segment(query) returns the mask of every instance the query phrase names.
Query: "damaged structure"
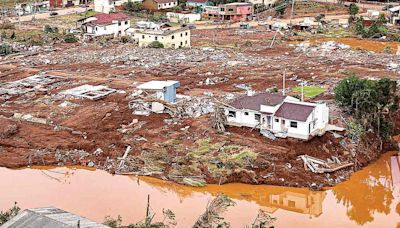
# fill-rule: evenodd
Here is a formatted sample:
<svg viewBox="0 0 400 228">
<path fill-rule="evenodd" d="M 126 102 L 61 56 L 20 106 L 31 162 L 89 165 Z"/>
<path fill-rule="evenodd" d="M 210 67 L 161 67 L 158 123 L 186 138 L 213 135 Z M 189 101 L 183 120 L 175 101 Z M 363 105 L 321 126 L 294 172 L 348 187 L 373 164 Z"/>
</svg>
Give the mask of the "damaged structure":
<svg viewBox="0 0 400 228">
<path fill-rule="evenodd" d="M 179 81 L 151 81 L 137 86 L 137 89 L 147 92 L 145 93 L 153 94 L 154 98 L 168 102 L 176 102 L 176 90 L 180 85 Z"/>
<path fill-rule="evenodd" d="M 254 95 L 248 95 L 240 97 L 234 100 L 225 107 L 225 114 L 227 117 L 227 124 L 233 126 L 258 128 L 262 134 L 271 138 L 279 137 L 283 138 L 290 137 L 307 140 L 315 136 L 320 136 L 324 134 L 328 125 L 329 119 L 329 107 L 324 103 L 317 103 L 303 102 L 291 96 L 284 96 L 279 94 L 265 93 L 259 93 Z"/>
<path fill-rule="evenodd" d="M 116 92 L 116 90 L 108 87 L 99 85 L 100 86 L 85 85 L 84 85 L 64 91 L 60 94 L 67 95 L 68 95 L 84 99 L 94 100 L 98 100 L 107 96 L 112 93 Z"/>
</svg>

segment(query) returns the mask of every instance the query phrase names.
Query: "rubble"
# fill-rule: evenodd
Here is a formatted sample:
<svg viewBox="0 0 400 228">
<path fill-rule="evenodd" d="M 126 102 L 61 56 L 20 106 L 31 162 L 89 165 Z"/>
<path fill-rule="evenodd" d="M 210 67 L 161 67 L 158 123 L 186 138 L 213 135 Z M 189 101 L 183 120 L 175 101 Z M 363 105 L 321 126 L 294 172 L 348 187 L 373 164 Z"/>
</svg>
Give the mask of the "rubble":
<svg viewBox="0 0 400 228">
<path fill-rule="evenodd" d="M 84 85 L 77 87 L 61 92 L 61 94 L 66 95 L 77 97 L 82 99 L 97 100 L 101 99 L 115 92 L 116 92 L 116 90 L 105 86 L 101 86 Z"/>
</svg>

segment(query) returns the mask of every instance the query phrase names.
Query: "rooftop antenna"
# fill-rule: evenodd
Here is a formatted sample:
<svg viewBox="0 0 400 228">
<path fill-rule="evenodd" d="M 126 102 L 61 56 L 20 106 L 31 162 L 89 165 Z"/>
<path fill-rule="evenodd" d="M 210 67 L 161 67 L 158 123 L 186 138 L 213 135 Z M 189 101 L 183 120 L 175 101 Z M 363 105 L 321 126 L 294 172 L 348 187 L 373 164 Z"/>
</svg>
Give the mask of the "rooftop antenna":
<svg viewBox="0 0 400 228">
<path fill-rule="evenodd" d="M 286 72 L 286 68 L 284 69 L 283 80 L 283 84 L 282 95 L 285 96 L 285 86 Z"/>
</svg>

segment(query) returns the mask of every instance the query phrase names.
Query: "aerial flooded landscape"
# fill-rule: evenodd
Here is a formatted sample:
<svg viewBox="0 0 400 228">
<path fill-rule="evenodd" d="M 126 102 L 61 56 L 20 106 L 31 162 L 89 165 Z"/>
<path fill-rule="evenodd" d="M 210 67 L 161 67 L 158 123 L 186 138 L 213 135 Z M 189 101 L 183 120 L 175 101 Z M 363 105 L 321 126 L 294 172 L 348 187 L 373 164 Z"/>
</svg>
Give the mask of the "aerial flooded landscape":
<svg viewBox="0 0 400 228">
<path fill-rule="evenodd" d="M 400 227 L 400 77 L 400 4 L 392 1 L 282 0 L 80 0 L 1 0 L 0 6 L 0 179 L 0 227 L 20 228 L 97 227 L 127 228 L 180 227 L 210 228 L 215 227 Z"/>
</svg>

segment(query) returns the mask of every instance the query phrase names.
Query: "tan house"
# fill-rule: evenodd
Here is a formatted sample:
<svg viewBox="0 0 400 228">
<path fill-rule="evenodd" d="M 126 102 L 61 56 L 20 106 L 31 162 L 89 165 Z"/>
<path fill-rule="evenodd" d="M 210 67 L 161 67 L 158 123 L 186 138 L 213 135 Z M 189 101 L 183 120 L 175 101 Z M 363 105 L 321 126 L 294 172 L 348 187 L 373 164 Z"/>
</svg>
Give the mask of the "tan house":
<svg viewBox="0 0 400 228">
<path fill-rule="evenodd" d="M 143 0 L 143 5 L 144 9 L 152 11 L 167 10 L 172 8 L 178 6 L 178 1 L 176 0 Z"/>
<path fill-rule="evenodd" d="M 134 40 L 138 43 L 139 47 L 146 47 L 153 42 L 157 41 L 163 44 L 165 48 L 175 48 L 173 49 L 182 48 L 190 48 L 191 46 L 190 29 L 186 28 L 182 28 L 174 30 L 172 29 L 160 30 L 136 30 L 134 33 Z"/>
</svg>

